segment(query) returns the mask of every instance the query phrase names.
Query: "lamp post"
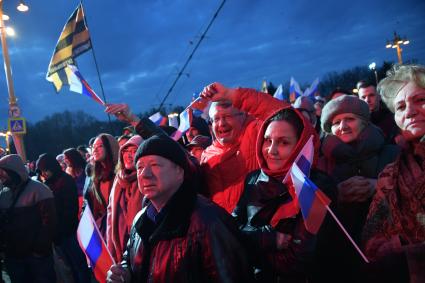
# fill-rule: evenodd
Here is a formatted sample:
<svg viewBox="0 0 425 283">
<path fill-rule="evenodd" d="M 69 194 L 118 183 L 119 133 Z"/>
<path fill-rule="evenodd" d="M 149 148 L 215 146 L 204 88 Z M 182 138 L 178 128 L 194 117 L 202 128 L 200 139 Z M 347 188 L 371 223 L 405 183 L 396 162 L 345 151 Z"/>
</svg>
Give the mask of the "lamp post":
<svg viewBox="0 0 425 283">
<path fill-rule="evenodd" d="M 21 111 L 20 110 L 17 103 L 17 100 L 14 93 L 14 88 L 11 69 L 7 43 L 6 38 L 6 28 L 4 24 L 3 17 L 3 0 L 0 0 L 0 33 L 1 41 L 5 72 L 8 90 L 9 100 L 9 118 L 20 118 Z M 21 134 L 12 133 L 14 144 L 18 154 L 19 154 L 25 163 L 26 157 L 23 140 L 23 135 Z M 18 6 L 18 10 L 24 12 L 28 10 L 28 6 L 27 6 L 22 2 L 24 1 L 20 1 L 20 5 Z"/>
<path fill-rule="evenodd" d="M 373 63 L 369 64 L 369 69 L 374 72 L 375 77 L 376 85 L 378 85 L 378 76 L 376 68 L 376 64 L 375 62 L 371 62 Z"/>
<path fill-rule="evenodd" d="M 401 38 L 395 31 L 394 33 L 394 37 L 392 41 L 392 42 L 387 40 L 386 48 L 396 48 L 398 60 L 398 63 L 400 64 L 404 63 L 402 61 L 402 51 L 403 51 L 400 45 L 406 45 L 410 43 L 410 41 L 406 38 Z"/>
</svg>

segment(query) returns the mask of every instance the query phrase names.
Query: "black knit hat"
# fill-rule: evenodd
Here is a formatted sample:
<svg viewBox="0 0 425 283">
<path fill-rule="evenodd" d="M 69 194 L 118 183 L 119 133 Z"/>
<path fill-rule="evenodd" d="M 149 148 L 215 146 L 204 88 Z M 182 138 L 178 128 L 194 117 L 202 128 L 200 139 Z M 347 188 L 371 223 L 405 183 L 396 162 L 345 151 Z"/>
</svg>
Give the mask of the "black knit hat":
<svg viewBox="0 0 425 283">
<path fill-rule="evenodd" d="M 47 153 L 43 154 L 41 154 L 36 162 L 36 170 L 37 172 L 50 170 L 53 174 L 57 174 L 62 170 L 60 165 L 54 156 L 51 155 Z"/>
<path fill-rule="evenodd" d="M 138 159 L 144 156 L 151 155 L 155 155 L 160 156 L 169 160 L 176 164 L 185 170 L 189 168 L 188 161 L 186 153 L 182 147 L 175 141 L 169 137 L 165 135 L 154 135 L 141 143 L 135 155 L 134 162 L 137 163 Z"/>
</svg>

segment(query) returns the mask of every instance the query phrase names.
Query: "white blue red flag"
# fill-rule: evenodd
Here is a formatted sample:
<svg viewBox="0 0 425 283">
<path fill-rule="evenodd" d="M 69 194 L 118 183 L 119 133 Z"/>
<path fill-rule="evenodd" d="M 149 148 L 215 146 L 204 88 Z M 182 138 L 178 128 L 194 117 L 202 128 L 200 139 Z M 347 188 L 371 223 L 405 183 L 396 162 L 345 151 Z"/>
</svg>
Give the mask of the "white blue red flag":
<svg viewBox="0 0 425 283">
<path fill-rule="evenodd" d="M 191 118 L 189 112 L 190 112 L 189 109 L 185 109 L 184 111 L 180 113 L 179 118 L 180 116 L 180 123 L 178 128 L 176 132 L 174 132 L 171 136 L 175 141 L 179 140 L 182 136 L 190 127 Z"/>
<path fill-rule="evenodd" d="M 318 92 L 319 78 L 316 78 L 312 83 L 310 87 L 309 87 L 304 91 L 303 96 L 304 96 L 311 98 L 314 102 L 315 100 L 316 92 L 318 95 Z"/>
<path fill-rule="evenodd" d="M 273 97 L 278 99 L 280 100 L 284 100 L 283 93 L 283 87 L 281 83 L 276 90 L 273 96 Z"/>
<path fill-rule="evenodd" d="M 310 171 L 313 163 L 314 157 L 314 152 L 313 135 L 311 135 L 309 139 L 303 147 L 298 155 L 294 161 L 294 164 L 296 164 L 306 176 L 310 177 Z M 289 170 L 282 182 L 286 184 L 287 184 L 290 176 L 290 172 Z"/>
<path fill-rule="evenodd" d="M 98 282 L 102 283 L 106 282 L 106 278 L 107 272 L 114 263 L 113 259 L 108 250 L 95 222 L 92 214 L 90 208 L 86 206 L 79 223 L 77 231 L 77 236 L 79 244 L 86 256 L 89 261 L 92 268 L 94 274 Z"/>
<path fill-rule="evenodd" d="M 167 121 L 167 118 L 166 118 L 159 113 L 161 112 L 158 112 L 154 114 L 149 117 L 150 120 L 158 126 L 166 125 Z"/>
<path fill-rule="evenodd" d="M 297 98 L 303 94 L 299 85 L 297 81 L 292 77 L 291 76 L 289 92 L 289 97 L 290 103 L 294 103 Z"/>
<path fill-rule="evenodd" d="M 327 212 L 327 208 L 330 203 L 329 198 L 307 177 L 303 173 L 298 166 L 294 163 L 290 170 L 292 182 L 294 187 L 297 198 L 298 204 L 300 208 L 304 221 L 305 226 L 308 231 L 313 234 L 317 234 L 323 222 Z"/>
<path fill-rule="evenodd" d="M 104 101 L 100 98 L 98 96 L 83 77 L 75 65 L 68 65 L 65 67 L 65 71 L 68 77 L 68 81 L 70 86 L 70 91 L 86 95 L 102 105 L 105 105 Z"/>
</svg>

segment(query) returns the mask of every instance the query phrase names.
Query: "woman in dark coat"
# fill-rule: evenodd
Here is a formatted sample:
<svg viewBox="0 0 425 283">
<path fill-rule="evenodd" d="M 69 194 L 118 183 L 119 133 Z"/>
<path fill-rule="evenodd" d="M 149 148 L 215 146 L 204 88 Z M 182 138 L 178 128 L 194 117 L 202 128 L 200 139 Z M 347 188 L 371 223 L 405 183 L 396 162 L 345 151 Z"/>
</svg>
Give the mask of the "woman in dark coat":
<svg viewBox="0 0 425 283">
<path fill-rule="evenodd" d="M 319 161 L 319 168 L 328 173 L 337 183 L 338 208 L 336 213 L 351 236 L 359 245 L 362 228 L 365 222 L 370 203 L 375 192 L 376 181 L 379 174 L 387 164 L 393 162 L 399 153 L 399 147 L 386 144 L 384 135 L 380 129 L 369 122 L 370 114 L 368 104 L 352 95 L 343 95 L 328 102 L 322 110 L 321 124 L 323 131 L 328 134 L 323 140 L 321 148 L 323 155 Z M 344 237 L 337 237 L 333 242 L 340 250 L 340 257 L 335 262 L 336 270 L 346 275 L 347 280 L 353 280 L 358 274 L 357 269 L 362 262 L 361 258 L 348 240 Z"/>
<path fill-rule="evenodd" d="M 425 67 L 416 65 L 400 65 L 391 70 L 386 78 L 379 83 L 378 89 L 383 100 L 387 106 L 395 115 L 395 121 L 406 141 L 406 146 L 395 162 L 387 166 L 380 175 L 377 184 L 377 191 L 371 204 L 366 224 L 363 233 L 365 252 L 372 263 L 367 266 L 370 283 L 379 277 L 386 282 L 425 282 L 425 142 Z"/>
<path fill-rule="evenodd" d="M 236 219 L 244 236 L 247 249 L 251 252 L 251 256 L 255 267 L 256 278 L 258 282 L 306 282 L 311 274 L 310 266 L 314 260 L 317 237 L 306 230 L 298 205 L 295 201 L 296 197 L 292 187 L 288 188 L 282 182 L 300 152 L 310 137 L 313 137 L 313 141 L 317 154 L 319 145 L 318 137 L 310 122 L 299 112 L 283 104 L 281 109 L 272 113 L 262 126 L 257 141 L 257 159 L 261 169 L 252 172 L 247 176 L 243 194 L 232 214 Z M 329 177 L 313 168 L 310 175 L 311 180 L 327 193 L 331 194 L 335 190 Z"/>
</svg>

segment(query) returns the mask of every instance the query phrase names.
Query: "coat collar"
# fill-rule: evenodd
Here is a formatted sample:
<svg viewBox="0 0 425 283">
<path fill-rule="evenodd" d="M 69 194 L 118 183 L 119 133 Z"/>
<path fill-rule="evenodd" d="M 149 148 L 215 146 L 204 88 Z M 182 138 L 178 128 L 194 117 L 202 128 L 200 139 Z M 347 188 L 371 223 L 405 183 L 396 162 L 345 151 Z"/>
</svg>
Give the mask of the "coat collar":
<svg viewBox="0 0 425 283">
<path fill-rule="evenodd" d="M 144 234 L 144 225 L 152 225 L 152 221 L 148 218 L 146 208 L 143 212 L 140 220 L 135 224 L 136 230 L 141 237 L 144 238 L 149 237 L 148 241 L 152 243 L 161 240 L 165 240 L 185 236 L 189 228 L 191 215 L 193 211 L 197 197 L 196 192 L 187 182 L 184 182 L 178 190 L 172 197 L 163 209 L 165 210 L 165 214 L 163 218 L 150 234 L 151 235 Z"/>
</svg>

